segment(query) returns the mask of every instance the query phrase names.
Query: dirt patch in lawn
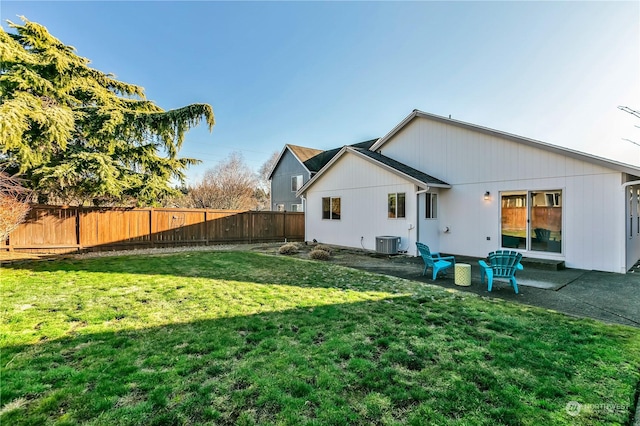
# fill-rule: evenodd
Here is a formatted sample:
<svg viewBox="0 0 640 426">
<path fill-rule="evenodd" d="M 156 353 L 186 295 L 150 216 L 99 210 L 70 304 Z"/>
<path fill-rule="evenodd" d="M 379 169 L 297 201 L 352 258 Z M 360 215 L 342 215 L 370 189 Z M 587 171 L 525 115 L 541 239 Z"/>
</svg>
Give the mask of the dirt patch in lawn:
<svg viewBox="0 0 640 426">
<path fill-rule="evenodd" d="M 326 262 L 330 263 L 378 273 L 411 279 L 421 278 L 424 265 L 421 258 L 403 254 L 393 255 L 386 255 L 366 250 L 331 246 L 331 258 Z M 309 253 L 318 245 L 300 243 L 298 253 L 288 255 L 286 256 L 304 259 L 310 259 Z M 249 250 L 261 252 L 268 254 L 281 256 L 278 252 L 279 247 L 283 244 L 271 244 L 269 245 L 257 245 Z"/>
<path fill-rule="evenodd" d="M 0 264 L 67 258 L 87 258 L 132 255 L 158 255 L 189 251 L 253 251 L 278 256 L 285 256 L 278 253 L 279 248 L 286 243 L 237 244 L 159 248 L 118 251 L 105 251 L 78 253 L 56 254 L 44 254 L 16 252 L 0 252 Z M 327 262 L 344 266 L 412 279 L 416 279 L 421 276 L 423 265 L 421 258 L 401 254 L 392 256 L 359 249 L 330 246 L 331 252 L 330 258 Z M 286 256 L 304 259 L 311 259 L 309 254 L 318 244 L 310 244 L 298 243 L 298 252 Z"/>
</svg>

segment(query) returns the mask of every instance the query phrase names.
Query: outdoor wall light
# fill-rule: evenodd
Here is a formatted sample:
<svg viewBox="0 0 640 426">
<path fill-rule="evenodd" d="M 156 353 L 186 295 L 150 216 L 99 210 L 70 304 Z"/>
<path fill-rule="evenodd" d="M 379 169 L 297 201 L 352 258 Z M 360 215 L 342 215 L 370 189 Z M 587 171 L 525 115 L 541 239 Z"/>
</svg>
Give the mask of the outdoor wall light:
<svg viewBox="0 0 640 426">
<path fill-rule="evenodd" d="M 484 200 L 490 200 L 490 192 L 488 191 L 487 190 L 484 194 Z"/>
</svg>

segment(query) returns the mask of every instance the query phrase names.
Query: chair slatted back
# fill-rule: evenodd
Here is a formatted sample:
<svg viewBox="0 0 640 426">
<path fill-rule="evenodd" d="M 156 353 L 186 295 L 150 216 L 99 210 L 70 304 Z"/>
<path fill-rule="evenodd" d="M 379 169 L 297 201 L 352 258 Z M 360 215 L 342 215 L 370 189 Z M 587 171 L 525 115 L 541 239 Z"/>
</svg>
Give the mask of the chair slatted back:
<svg viewBox="0 0 640 426">
<path fill-rule="evenodd" d="M 511 277 L 515 274 L 517 265 L 519 264 L 522 258 L 522 254 L 518 252 L 505 250 L 497 250 L 497 251 L 489 253 L 488 258 L 491 266 L 496 277 Z"/>
<path fill-rule="evenodd" d="M 543 242 L 547 242 L 551 239 L 550 238 L 551 231 L 547 229 L 541 228 L 535 228 L 534 231 L 536 235 L 536 239 L 539 241 Z"/>
<path fill-rule="evenodd" d="M 433 267 L 434 265 L 433 258 L 430 252 L 430 250 L 428 246 L 422 243 L 418 242 L 416 242 L 416 244 L 420 254 L 424 261 L 427 266 Z"/>
</svg>

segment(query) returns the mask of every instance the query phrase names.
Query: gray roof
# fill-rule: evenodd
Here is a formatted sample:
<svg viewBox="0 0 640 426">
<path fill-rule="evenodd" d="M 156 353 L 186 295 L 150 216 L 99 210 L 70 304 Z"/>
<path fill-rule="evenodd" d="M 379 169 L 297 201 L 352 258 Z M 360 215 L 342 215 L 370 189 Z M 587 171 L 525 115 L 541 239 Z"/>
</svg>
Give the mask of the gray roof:
<svg viewBox="0 0 640 426">
<path fill-rule="evenodd" d="M 304 194 L 326 171 L 330 169 L 335 162 L 343 155 L 348 152 L 360 157 L 409 181 L 420 187 L 427 188 L 432 187 L 451 188 L 451 185 L 441 180 L 420 171 L 369 149 L 370 148 L 364 147 L 345 146 L 324 165 L 325 166 L 297 191 L 296 196 Z"/>
<path fill-rule="evenodd" d="M 419 181 L 432 186 L 436 185 L 441 186 L 450 186 L 449 184 L 443 181 L 397 161 L 376 152 L 366 149 L 356 148 L 357 151 L 378 162 L 386 165 L 403 174 L 411 177 Z"/>
<path fill-rule="evenodd" d="M 342 149 L 342 147 L 333 149 L 321 152 L 305 161 L 304 160 L 304 164 L 307 169 L 313 173 L 317 172 L 330 162 L 333 157 Z M 378 140 L 378 138 L 374 139 L 350 145 L 350 147 L 368 149 Z"/>
</svg>

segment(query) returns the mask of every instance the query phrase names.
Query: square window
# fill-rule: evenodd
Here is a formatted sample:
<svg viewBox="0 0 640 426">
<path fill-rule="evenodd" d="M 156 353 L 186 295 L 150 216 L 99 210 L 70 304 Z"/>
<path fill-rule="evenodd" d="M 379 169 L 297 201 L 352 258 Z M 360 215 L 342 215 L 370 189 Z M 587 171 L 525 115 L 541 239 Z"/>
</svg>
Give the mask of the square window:
<svg viewBox="0 0 640 426">
<path fill-rule="evenodd" d="M 405 193 L 389 193 L 388 196 L 388 218 L 405 218 L 406 205 L 406 198 Z"/>
<path fill-rule="evenodd" d="M 341 199 L 338 197 L 322 197 L 322 218 L 332 220 L 339 220 L 341 216 Z"/>
</svg>

